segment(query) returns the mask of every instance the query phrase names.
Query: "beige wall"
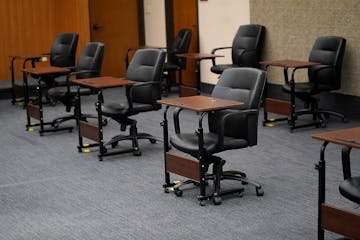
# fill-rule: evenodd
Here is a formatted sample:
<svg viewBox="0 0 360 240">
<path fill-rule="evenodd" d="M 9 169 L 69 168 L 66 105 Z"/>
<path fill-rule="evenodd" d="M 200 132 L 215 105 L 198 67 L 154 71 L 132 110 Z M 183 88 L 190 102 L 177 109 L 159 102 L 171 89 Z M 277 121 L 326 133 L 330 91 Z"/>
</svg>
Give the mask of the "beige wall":
<svg viewBox="0 0 360 240">
<path fill-rule="evenodd" d="M 306 60 L 314 42 L 317 37 L 323 35 L 334 35 L 341 36 L 347 39 L 347 44 L 343 63 L 342 88 L 339 92 L 352 95 L 360 96 L 360 83 L 359 79 L 360 73 L 360 30 L 358 26 L 360 25 L 360 1 L 356 0 L 255 0 L 250 0 L 250 18 L 252 23 L 259 23 L 266 27 L 265 53 L 263 59 L 268 60 L 282 59 L 287 58 L 301 60 Z M 283 77 L 281 69 L 270 68 L 268 78 L 269 82 L 279 84 L 283 84 Z M 295 75 L 298 79 L 306 79 L 306 71 L 302 71 Z"/>
<path fill-rule="evenodd" d="M 166 36 L 165 13 L 165 0 L 144 0 L 144 9 L 145 31 L 145 39 L 146 45 L 159 46 L 166 46 Z"/>
<path fill-rule="evenodd" d="M 200 52 L 210 53 L 212 49 L 218 47 L 231 46 L 233 38 L 239 26 L 241 25 L 250 23 L 249 0 L 210 0 L 208 1 L 199 1 L 199 30 Z M 218 75 L 211 73 L 210 68 L 212 64 L 210 60 L 204 60 L 201 64 L 201 81 L 207 83 L 216 84 L 218 79 Z M 226 51 L 218 51 L 219 54 L 225 55 L 225 57 L 216 59 L 217 63 L 225 62 L 226 63 L 231 63 L 231 50 Z"/>
<path fill-rule="evenodd" d="M 213 48 L 224 46 L 231 46 L 232 40 L 239 25 L 250 23 L 249 0 L 210 0 L 208 1 L 199 1 L 199 32 L 200 52 L 210 53 Z M 164 0 L 144 0 L 145 23 L 146 43 L 148 45 L 166 46 L 165 21 Z M 218 75 L 210 73 L 211 61 L 205 59 L 201 64 L 201 81 L 207 83 L 216 84 L 218 77 Z M 230 52 L 223 52 L 227 57 L 223 59 L 218 58 L 219 62 L 229 61 L 231 62 Z"/>
</svg>

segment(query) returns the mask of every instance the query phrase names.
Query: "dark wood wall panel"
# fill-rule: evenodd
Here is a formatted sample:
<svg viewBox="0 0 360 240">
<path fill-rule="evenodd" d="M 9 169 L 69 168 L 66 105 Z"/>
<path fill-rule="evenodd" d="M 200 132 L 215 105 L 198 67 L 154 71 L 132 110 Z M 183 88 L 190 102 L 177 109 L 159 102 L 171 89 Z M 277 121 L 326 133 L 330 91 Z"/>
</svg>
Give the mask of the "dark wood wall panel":
<svg viewBox="0 0 360 240">
<path fill-rule="evenodd" d="M 55 0 L 0 0 L 0 80 L 10 80 L 10 74 L 9 68 L 10 62 L 9 55 L 30 55 L 48 52 L 55 37 L 56 33 L 67 31 L 77 31 L 80 35 L 79 49 L 81 49 L 84 43 L 90 40 L 89 32 L 88 0 L 63 0 L 59 1 Z M 16 78 L 21 78 L 21 63 L 16 61 Z"/>
</svg>

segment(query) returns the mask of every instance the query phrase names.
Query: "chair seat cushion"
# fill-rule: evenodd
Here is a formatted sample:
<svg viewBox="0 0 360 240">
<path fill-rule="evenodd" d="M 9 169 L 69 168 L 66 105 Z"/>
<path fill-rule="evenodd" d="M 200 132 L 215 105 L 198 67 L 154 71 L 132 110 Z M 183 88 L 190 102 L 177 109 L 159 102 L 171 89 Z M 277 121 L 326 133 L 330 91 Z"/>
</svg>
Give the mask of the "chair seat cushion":
<svg viewBox="0 0 360 240">
<path fill-rule="evenodd" d="M 219 65 L 213 65 L 210 70 L 211 70 L 211 72 L 218 74 L 222 74 L 222 73 L 225 69 L 232 68 L 236 68 L 240 66 L 236 64 L 221 64 Z"/>
<path fill-rule="evenodd" d="M 60 87 L 54 87 L 48 90 L 48 95 L 51 97 L 57 98 L 61 98 L 65 96 L 67 92 L 67 88 L 66 86 L 62 86 Z M 88 88 L 80 88 L 80 95 L 88 95 L 92 94 L 92 90 Z M 78 88 L 77 86 L 70 86 L 70 94 L 73 96 L 77 94 Z"/>
<path fill-rule="evenodd" d="M 360 177 L 351 177 L 351 178 L 344 180 L 339 186 L 339 190 L 341 194 L 342 195 L 346 198 L 358 204 L 360 204 Z"/>
<path fill-rule="evenodd" d="M 133 108 L 131 112 L 128 112 L 128 104 L 126 103 L 122 103 L 108 102 L 110 103 L 103 104 L 102 107 L 102 111 L 103 115 L 111 117 L 122 116 L 126 115 L 128 116 L 136 114 L 141 112 L 152 111 L 154 107 L 150 104 L 133 103 Z"/>
<path fill-rule="evenodd" d="M 205 152 L 209 154 L 215 153 L 221 151 L 239 148 L 243 148 L 248 146 L 247 140 L 242 139 L 237 139 L 229 137 L 224 137 L 224 146 L 220 146 L 217 144 L 218 140 L 218 135 L 213 133 L 204 133 L 204 144 Z M 171 136 L 170 143 L 177 149 L 181 151 L 189 154 L 195 156 L 198 154 L 198 136 L 194 133 L 182 133 Z"/>
<path fill-rule="evenodd" d="M 166 63 L 165 63 L 163 68 L 165 72 L 166 71 L 173 71 L 180 70 L 181 68 L 180 66 L 173 63 L 168 62 Z"/>
<path fill-rule="evenodd" d="M 312 95 L 316 93 L 314 88 L 314 84 L 309 82 L 304 82 L 300 83 L 295 83 L 295 93 L 299 94 L 303 94 Z M 291 92 L 291 88 L 290 84 L 284 84 L 282 87 L 283 91 L 289 93 Z"/>
</svg>

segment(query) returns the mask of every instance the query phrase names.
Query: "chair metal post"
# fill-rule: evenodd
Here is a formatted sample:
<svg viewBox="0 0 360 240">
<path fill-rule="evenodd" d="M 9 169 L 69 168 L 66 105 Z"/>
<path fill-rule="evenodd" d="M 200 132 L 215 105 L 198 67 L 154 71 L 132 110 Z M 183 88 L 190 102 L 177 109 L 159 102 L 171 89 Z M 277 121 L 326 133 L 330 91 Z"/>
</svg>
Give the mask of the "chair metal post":
<svg viewBox="0 0 360 240">
<path fill-rule="evenodd" d="M 329 142 L 324 142 L 321 148 L 320 157 L 319 163 L 315 165 L 315 170 L 316 168 L 319 172 L 319 176 L 318 183 L 319 186 L 318 191 L 318 240 L 324 240 L 324 231 L 321 227 L 321 218 L 322 214 L 321 210 L 321 206 L 325 201 L 325 170 L 326 165 L 325 158 L 325 149 Z"/>
</svg>

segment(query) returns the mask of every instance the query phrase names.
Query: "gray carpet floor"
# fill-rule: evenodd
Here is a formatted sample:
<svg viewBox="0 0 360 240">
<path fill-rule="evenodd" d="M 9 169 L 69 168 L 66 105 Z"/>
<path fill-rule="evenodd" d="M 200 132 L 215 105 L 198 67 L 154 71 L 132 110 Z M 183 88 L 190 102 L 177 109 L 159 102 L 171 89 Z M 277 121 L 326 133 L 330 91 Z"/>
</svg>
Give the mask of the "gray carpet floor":
<svg viewBox="0 0 360 240">
<path fill-rule="evenodd" d="M 152 144 L 144 140 L 140 142 L 142 157 L 134 157 L 131 153 L 106 157 L 103 162 L 99 162 L 97 156 L 98 152 L 95 148 L 89 153 L 77 153 L 77 131 L 49 133 L 42 137 L 36 132 L 25 132 L 26 112 L 19 106 L 12 106 L 9 100 L 0 100 L 0 240 L 34 239 L 38 240 L 61 239 L 67 240 L 164 239 L 191 239 L 195 240 L 214 239 L 272 240 L 279 239 L 317 239 L 317 172 L 313 165 L 318 161 L 321 142 L 311 138 L 311 134 L 338 129 L 359 126 L 359 121 L 350 118 L 350 122 L 345 124 L 336 119 L 329 119 L 327 128 L 306 128 L 290 133 L 286 124 L 280 123 L 273 127 L 264 127 L 259 123 L 259 138 L 258 145 L 250 148 L 225 152 L 220 155 L 226 159 L 225 169 L 243 170 L 251 178 L 262 184 L 265 193 L 264 197 L 257 197 L 254 188 L 246 185 L 243 196 L 229 196 L 224 199 L 222 205 L 216 206 L 210 202 L 204 207 L 199 206 L 197 199 L 198 189 L 190 185 L 181 198 L 163 192 L 162 185 L 164 181 L 163 147 L 161 143 Z M 341 147 L 330 144 L 326 152 L 327 164 L 327 202 L 352 211 L 359 211 L 359 207 L 340 196 L 338 186 L 342 178 L 341 161 Z M 144 113 L 136 116 L 139 130 L 161 137 L 162 110 L 155 112 Z M 182 130 L 194 131 L 196 127 L 198 115 L 185 111 L 182 116 Z M 54 107 L 46 106 L 44 111 L 47 121 L 64 113 L 65 109 L 60 103 Z M 120 132 L 118 124 L 110 120 L 105 129 L 105 140 Z M 95 113 L 95 96 L 83 98 L 83 111 Z M 114 89 L 105 92 L 106 100 L 123 98 L 123 89 Z M 353 160 L 353 172 L 360 172 L 359 151 L 354 150 L 352 154 Z M 229 181 L 222 184 L 225 189 L 233 187 L 240 183 Z M 119 148 L 130 146 L 130 141 L 119 144 Z M 327 233 L 325 239 L 334 239 L 335 235 Z M 172 174 L 172 180 L 183 179 Z M 66 125 L 76 125 L 73 121 Z"/>
</svg>

